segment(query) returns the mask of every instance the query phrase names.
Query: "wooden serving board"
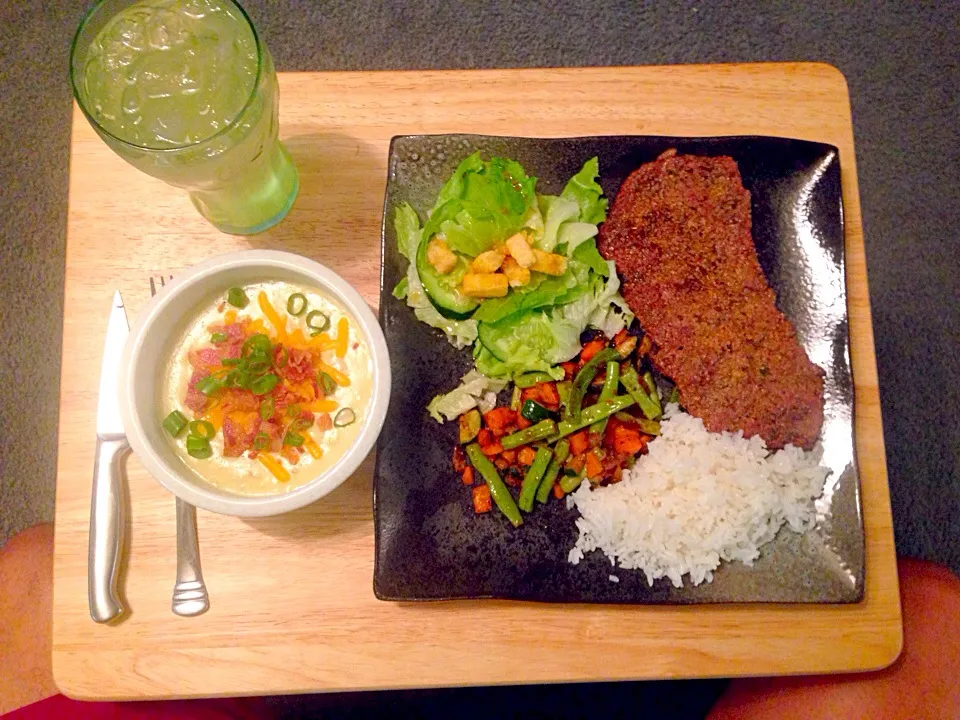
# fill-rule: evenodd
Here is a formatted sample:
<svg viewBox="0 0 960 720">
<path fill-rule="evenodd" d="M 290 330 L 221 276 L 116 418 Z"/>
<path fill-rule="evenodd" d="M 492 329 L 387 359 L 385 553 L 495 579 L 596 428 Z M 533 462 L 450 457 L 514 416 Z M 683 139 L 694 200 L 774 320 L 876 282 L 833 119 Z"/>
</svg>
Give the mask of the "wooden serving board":
<svg viewBox="0 0 960 720">
<path fill-rule="evenodd" d="M 82 699 L 128 699 L 461 685 L 859 671 L 885 667 L 897 657 L 903 641 L 848 92 L 839 71 L 820 63 L 706 66 L 488 71 L 281 74 L 281 132 L 300 169 L 301 191 L 290 216 L 277 228 L 249 239 L 221 234 L 201 219 L 182 192 L 133 170 L 103 145 L 76 108 L 73 116 L 56 516 L 53 652 L 54 677 L 64 693 Z M 336 492 L 310 507 L 278 518 L 246 520 L 198 512 L 201 551 L 212 609 L 198 618 L 179 618 L 169 611 L 175 571 L 174 499 L 132 457 L 128 463 L 130 511 L 129 563 L 122 586 L 132 613 L 116 626 L 97 626 L 88 616 L 86 583 L 88 530 L 99 365 L 112 293 L 120 288 L 132 322 L 149 297 L 149 276 L 172 274 L 215 254 L 250 247 L 280 248 L 303 254 L 331 266 L 357 288 L 373 308 L 378 304 L 380 232 L 388 143 L 393 134 L 464 132 L 550 137 L 607 134 L 716 135 L 755 134 L 785 136 L 831 143 L 840 149 L 845 217 L 848 296 L 856 397 L 856 430 L 866 536 L 866 589 L 863 603 L 844 606 L 743 605 L 667 607 L 556 605 L 493 601 L 399 604 L 376 601 L 372 591 L 374 544 L 371 505 L 372 457 Z"/>
</svg>

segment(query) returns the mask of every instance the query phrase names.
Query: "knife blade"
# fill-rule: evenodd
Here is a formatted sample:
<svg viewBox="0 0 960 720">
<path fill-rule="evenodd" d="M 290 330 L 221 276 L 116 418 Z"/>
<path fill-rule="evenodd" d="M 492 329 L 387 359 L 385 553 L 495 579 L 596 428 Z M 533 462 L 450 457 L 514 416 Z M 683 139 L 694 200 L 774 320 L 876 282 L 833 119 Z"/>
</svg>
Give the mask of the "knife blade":
<svg viewBox="0 0 960 720">
<path fill-rule="evenodd" d="M 88 563 L 88 601 L 91 618 L 97 623 L 105 623 L 119 616 L 124 610 L 118 591 L 118 576 L 125 516 L 122 465 L 122 460 L 129 448 L 121 420 L 118 383 L 122 353 L 129 329 L 121 294 L 117 290 L 113 298 L 113 304 L 108 323 L 101 368 L 96 425 L 97 443 L 92 489 Z"/>
</svg>

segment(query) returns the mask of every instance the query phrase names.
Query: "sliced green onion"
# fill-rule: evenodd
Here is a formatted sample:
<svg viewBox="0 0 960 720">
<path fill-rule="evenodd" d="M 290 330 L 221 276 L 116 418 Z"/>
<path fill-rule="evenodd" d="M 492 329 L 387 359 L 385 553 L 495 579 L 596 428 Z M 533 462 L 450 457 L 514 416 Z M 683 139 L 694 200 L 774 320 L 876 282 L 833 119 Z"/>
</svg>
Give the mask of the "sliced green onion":
<svg viewBox="0 0 960 720">
<path fill-rule="evenodd" d="M 192 457 L 199 459 L 208 459 L 212 454 L 212 449 L 209 440 L 192 435 L 187 437 L 186 442 L 186 447 L 188 454 Z"/>
<path fill-rule="evenodd" d="M 334 417 L 334 425 L 337 427 L 345 427 L 353 424 L 356 420 L 356 414 L 351 408 L 346 407 L 339 410 Z"/>
<path fill-rule="evenodd" d="M 224 382 L 211 374 L 200 379 L 196 384 L 196 388 L 202 393 L 208 397 L 219 390 L 224 386 Z"/>
<path fill-rule="evenodd" d="M 269 361 L 265 360 L 257 360 L 259 361 L 248 362 L 246 365 L 246 371 L 254 375 L 259 375 L 264 373 L 270 369 L 271 365 Z"/>
<path fill-rule="evenodd" d="M 337 388 L 337 385 L 333 378 L 326 372 L 320 371 L 317 376 L 317 383 L 321 390 L 324 396 L 328 397 L 334 394 Z"/>
<path fill-rule="evenodd" d="M 286 410 L 286 414 L 291 418 L 296 417 L 300 414 L 301 410 L 300 405 L 296 403 L 294 403 L 287 406 Z"/>
<path fill-rule="evenodd" d="M 313 310 L 306 315 L 305 323 L 310 330 L 311 337 L 315 336 L 329 329 L 331 325 L 330 317 L 324 313 L 318 310 Z M 323 319 L 319 325 L 313 322 L 318 317 Z"/>
<path fill-rule="evenodd" d="M 301 293 L 295 293 L 290 295 L 287 301 L 287 313 L 293 316 L 297 317 L 303 314 L 306 310 L 308 303 L 306 296 Z M 296 305 L 299 301 L 300 305 Z"/>
<path fill-rule="evenodd" d="M 215 435 L 216 431 L 213 425 L 207 421 L 200 420 L 190 422 L 188 427 L 190 435 L 210 441 Z"/>
<path fill-rule="evenodd" d="M 313 420 L 304 418 L 298 418 L 291 423 L 291 429 L 298 432 L 307 429 L 313 425 Z"/>
<path fill-rule="evenodd" d="M 249 384 L 249 388 L 255 395 L 264 395 L 272 391 L 279 381 L 278 375 L 270 374 L 259 376 Z"/>
<path fill-rule="evenodd" d="M 228 335 L 226 333 L 218 332 L 213 332 L 210 339 L 212 343 L 217 344 L 225 342 L 228 339 Z"/>
<path fill-rule="evenodd" d="M 273 416 L 275 409 L 274 397 L 267 397 L 260 404 L 259 412 L 262 419 L 267 420 Z"/>
<path fill-rule="evenodd" d="M 248 338 L 244 343 L 241 350 L 241 354 L 245 357 L 255 352 L 259 352 L 265 354 L 269 352 L 271 348 L 270 340 L 268 336 L 261 333 L 257 333 Z"/>
<path fill-rule="evenodd" d="M 228 367 L 231 366 L 235 366 L 240 364 L 241 360 L 240 358 L 225 358 L 221 360 L 221 364 Z"/>
<path fill-rule="evenodd" d="M 291 430 L 286 433 L 283 439 L 283 444 L 285 445 L 297 447 L 303 445 L 304 441 L 304 437 L 298 433 Z"/>
<path fill-rule="evenodd" d="M 269 444 L 269 437 L 266 433 L 261 431 L 257 433 L 253 440 L 253 448 L 258 451 L 263 450 L 267 448 Z"/>
<path fill-rule="evenodd" d="M 228 290 L 227 297 L 227 302 L 232 305 L 238 308 L 243 308 L 247 306 L 249 302 L 249 299 L 244 290 L 239 287 L 233 287 Z"/>
<path fill-rule="evenodd" d="M 179 410 L 173 410 L 162 422 L 162 427 L 173 437 L 179 436 L 188 423 L 187 419 Z"/>
</svg>

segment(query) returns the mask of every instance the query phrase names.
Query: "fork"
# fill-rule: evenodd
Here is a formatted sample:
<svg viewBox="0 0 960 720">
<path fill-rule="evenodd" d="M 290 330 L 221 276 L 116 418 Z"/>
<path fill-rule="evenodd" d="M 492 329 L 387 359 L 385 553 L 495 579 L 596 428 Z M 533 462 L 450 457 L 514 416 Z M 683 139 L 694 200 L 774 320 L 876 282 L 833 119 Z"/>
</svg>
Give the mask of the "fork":
<svg viewBox="0 0 960 720">
<path fill-rule="evenodd" d="M 200 559 L 195 506 L 177 497 L 176 502 L 177 544 L 177 575 L 172 597 L 172 612 L 181 616 L 196 616 L 209 609 L 208 593 L 203 579 Z M 160 275 L 156 281 L 151 275 L 149 280 L 152 297 L 158 292 L 157 284 L 163 289 L 167 279 L 173 280 L 171 275 L 166 278 Z"/>
</svg>

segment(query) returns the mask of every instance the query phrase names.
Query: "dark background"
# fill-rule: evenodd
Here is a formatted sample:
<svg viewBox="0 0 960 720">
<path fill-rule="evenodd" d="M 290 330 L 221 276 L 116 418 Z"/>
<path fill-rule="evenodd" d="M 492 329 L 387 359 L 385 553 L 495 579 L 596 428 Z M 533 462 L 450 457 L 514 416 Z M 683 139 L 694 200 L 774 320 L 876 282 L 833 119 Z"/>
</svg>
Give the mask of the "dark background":
<svg viewBox="0 0 960 720">
<path fill-rule="evenodd" d="M 249 0 L 245 3 L 282 71 L 611 65 L 815 60 L 835 64 L 848 79 L 853 109 L 858 170 L 890 482 L 898 553 L 938 561 L 960 573 L 960 308 L 958 301 L 960 233 L 960 52 L 960 2 L 828 1 L 638 3 L 555 0 L 551 2 L 447 2 L 443 0 L 308 2 Z M 33 523 L 52 520 L 55 467 L 71 96 L 66 77 L 71 36 L 88 2 L 8 0 L 0 4 L 0 499 L 0 540 Z M 328 713 L 362 714 L 389 705 L 407 713 L 492 711 L 540 716 L 643 713 L 696 716 L 708 703 L 713 684 L 660 684 L 501 690 L 494 694 L 466 691 L 354 696 L 349 707 L 333 698 L 323 701 Z"/>
</svg>

